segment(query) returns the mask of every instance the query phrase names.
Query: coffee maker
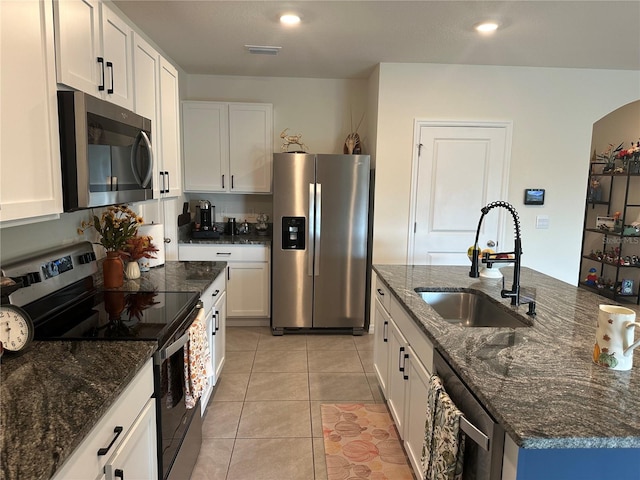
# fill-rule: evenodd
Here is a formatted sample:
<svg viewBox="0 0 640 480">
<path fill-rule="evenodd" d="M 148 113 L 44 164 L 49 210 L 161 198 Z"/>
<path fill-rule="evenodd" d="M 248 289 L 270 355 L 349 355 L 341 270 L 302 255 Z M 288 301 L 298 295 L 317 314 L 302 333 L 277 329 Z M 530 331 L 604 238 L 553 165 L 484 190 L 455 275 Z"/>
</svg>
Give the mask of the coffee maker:
<svg viewBox="0 0 640 480">
<path fill-rule="evenodd" d="M 215 206 L 212 206 L 208 200 L 200 200 L 196 206 L 196 213 L 194 221 L 195 224 L 192 233 L 192 238 L 219 238 L 219 233 L 216 228 L 215 223 Z"/>
</svg>

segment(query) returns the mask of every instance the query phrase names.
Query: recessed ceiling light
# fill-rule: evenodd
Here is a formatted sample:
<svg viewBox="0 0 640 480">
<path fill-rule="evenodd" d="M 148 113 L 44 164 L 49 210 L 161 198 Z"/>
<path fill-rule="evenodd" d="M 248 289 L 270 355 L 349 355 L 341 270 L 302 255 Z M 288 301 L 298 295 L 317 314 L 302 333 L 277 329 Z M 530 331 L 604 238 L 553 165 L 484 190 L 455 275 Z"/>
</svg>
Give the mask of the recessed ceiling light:
<svg viewBox="0 0 640 480">
<path fill-rule="evenodd" d="M 299 24 L 301 20 L 299 16 L 294 14 L 283 14 L 280 18 L 280 22 L 285 25 L 295 25 Z"/>
<path fill-rule="evenodd" d="M 248 52 L 252 54 L 273 55 L 277 55 L 282 47 L 276 46 L 271 46 L 249 45 L 244 46 L 248 51 Z"/>
<path fill-rule="evenodd" d="M 483 33 L 490 33 L 494 32 L 498 29 L 499 25 L 497 23 L 493 22 L 484 22 L 479 24 L 478 24 L 474 27 L 478 32 Z"/>
</svg>

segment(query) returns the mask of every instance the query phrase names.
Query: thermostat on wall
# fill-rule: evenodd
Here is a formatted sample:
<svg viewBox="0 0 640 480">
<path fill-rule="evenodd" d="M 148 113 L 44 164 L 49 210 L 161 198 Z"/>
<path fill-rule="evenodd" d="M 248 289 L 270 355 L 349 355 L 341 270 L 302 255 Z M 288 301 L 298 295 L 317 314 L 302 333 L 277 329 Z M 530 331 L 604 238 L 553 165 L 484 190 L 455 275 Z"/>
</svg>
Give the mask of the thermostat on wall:
<svg viewBox="0 0 640 480">
<path fill-rule="evenodd" d="M 529 188 L 525 189 L 524 202 L 525 205 L 543 205 L 544 203 L 545 189 L 537 189 Z"/>
</svg>

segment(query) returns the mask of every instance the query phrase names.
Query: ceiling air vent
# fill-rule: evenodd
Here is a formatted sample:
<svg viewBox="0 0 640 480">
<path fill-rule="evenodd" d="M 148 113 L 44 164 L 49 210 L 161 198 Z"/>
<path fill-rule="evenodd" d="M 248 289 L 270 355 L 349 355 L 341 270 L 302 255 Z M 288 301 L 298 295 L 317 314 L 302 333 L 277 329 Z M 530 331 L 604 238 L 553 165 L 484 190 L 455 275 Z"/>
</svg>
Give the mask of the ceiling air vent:
<svg viewBox="0 0 640 480">
<path fill-rule="evenodd" d="M 269 46 L 249 45 L 245 45 L 245 49 L 247 49 L 249 53 L 253 54 L 264 55 L 277 55 L 282 47 L 274 46 Z"/>
</svg>

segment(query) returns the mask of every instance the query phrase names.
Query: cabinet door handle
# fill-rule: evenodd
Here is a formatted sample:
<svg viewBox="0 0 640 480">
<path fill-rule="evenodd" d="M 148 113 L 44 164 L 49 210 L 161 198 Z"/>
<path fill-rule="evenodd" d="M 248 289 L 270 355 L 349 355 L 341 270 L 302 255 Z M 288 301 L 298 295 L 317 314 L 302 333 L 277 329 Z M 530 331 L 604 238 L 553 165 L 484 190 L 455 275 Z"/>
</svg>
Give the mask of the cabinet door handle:
<svg viewBox="0 0 640 480">
<path fill-rule="evenodd" d="M 230 256 L 231 254 L 231 252 L 217 252 L 216 255 L 219 256 Z"/>
<path fill-rule="evenodd" d="M 214 326 L 213 327 L 212 332 L 212 336 L 215 336 L 218 329 L 217 328 L 217 311 L 213 312 L 215 313 L 212 313 L 212 321 Z"/>
<path fill-rule="evenodd" d="M 378 287 L 377 291 L 380 296 L 384 296 L 385 295 L 383 291 L 379 288 Z"/>
<path fill-rule="evenodd" d="M 216 332 L 219 330 L 220 326 L 219 318 L 220 316 L 220 312 L 216 310 L 215 315 L 215 330 Z"/>
<path fill-rule="evenodd" d="M 217 289 L 212 293 L 212 297 L 216 297 L 219 293 L 219 289 Z"/>
<path fill-rule="evenodd" d="M 222 178 L 222 187 L 224 190 L 225 186 L 225 176 L 223 173 Z"/>
<path fill-rule="evenodd" d="M 235 188 L 234 187 L 234 175 L 231 175 L 231 189 Z"/>
<path fill-rule="evenodd" d="M 124 473 L 122 469 L 115 469 L 114 472 L 114 477 L 119 478 L 122 480 L 124 480 Z"/>
<path fill-rule="evenodd" d="M 384 322 L 383 329 L 383 342 L 388 342 L 388 321 L 385 320 Z"/>
<path fill-rule="evenodd" d="M 230 281 L 230 269 L 231 268 L 227 267 L 227 280 Z"/>
<path fill-rule="evenodd" d="M 104 91 L 105 87 L 105 82 L 104 63 L 104 59 L 101 57 L 97 57 L 97 61 L 100 65 L 101 69 L 101 84 L 97 86 L 99 91 Z"/>
<path fill-rule="evenodd" d="M 169 193 L 170 191 L 170 179 L 169 172 L 167 171 L 165 171 L 166 181 L 167 179 L 165 191 L 164 193 Z"/>
<path fill-rule="evenodd" d="M 97 453 L 98 456 L 102 456 L 106 455 L 112 446 L 113 446 L 117 439 L 123 431 L 123 427 L 121 426 L 116 426 L 114 429 L 114 436 L 110 443 L 107 447 L 100 448 Z"/>
<path fill-rule="evenodd" d="M 111 78 L 111 88 L 107 90 L 108 95 L 109 94 L 113 94 L 114 92 L 114 80 L 113 63 L 111 62 L 106 62 L 107 69 L 108 68 L 110 68 Z"/>
<path fill-rule="evenodd" d="M 162 171 L 159 172 L 160 178 L 160 194 L 161 194 L 165 193 L 164 186 L 165 182 L 164 177 L 164 172 Z"/>
<path fill-rule="evenodd" d="M 406 361 L 409 357 L 409 354 L 407 353 L 404 354 L 403 370 L 405 373 L 403 374 L 403 378 L 404 380 L 408 380 L 409 378 L 406 371 Z"/>
<path fill-rule="evenodd" d="M 404 372 L 404 366 L 402 362 L 403 357 L 403 353 L 405 349 L 404 347 L 400 347 L 399 350 L 399 363 L 398 361 L 399 366 L 399 370 L 400 372 Z"/>
</svg>

